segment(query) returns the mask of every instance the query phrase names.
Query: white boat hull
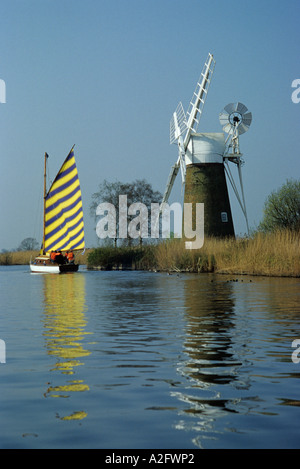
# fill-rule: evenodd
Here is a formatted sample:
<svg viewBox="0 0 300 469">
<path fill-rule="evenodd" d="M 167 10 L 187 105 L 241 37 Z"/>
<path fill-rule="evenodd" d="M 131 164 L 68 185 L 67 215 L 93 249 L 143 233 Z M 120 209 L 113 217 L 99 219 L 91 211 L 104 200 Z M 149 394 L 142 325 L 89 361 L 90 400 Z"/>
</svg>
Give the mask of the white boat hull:
<svg viewBox="0 0 300 469">
<path fill-rule="evenodd" d="M 45 265 L 47 266 L 30 264 L 30 269 L 32 273 L 60 273 L 59 267 L 58 265 L 53 266 Z"/>
<path fill-rule="evenodd" d="M 78 270 L 78 265 L 74 264 L 60 264 L 52 263 L 49 258 L 50 257 L 38 256 L 33 263 L 31 261 L 30 264 L 30 269 L 31 273 L 48 273 L 55 274 L 73 272 L 77 272 Z"/>
</svg>

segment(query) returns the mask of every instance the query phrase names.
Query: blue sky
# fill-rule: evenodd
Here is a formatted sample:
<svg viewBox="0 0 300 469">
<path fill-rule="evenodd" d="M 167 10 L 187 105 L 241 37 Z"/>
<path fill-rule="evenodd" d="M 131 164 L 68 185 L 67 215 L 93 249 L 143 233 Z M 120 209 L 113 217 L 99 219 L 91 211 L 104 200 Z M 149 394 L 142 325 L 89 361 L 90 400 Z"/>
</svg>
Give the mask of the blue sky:
<svg viewBox="0 0 300 469">
<path fill-rule="evenodd" d="M 300 41 L 300 4 L 298 0 L 223 1 L 177 0 L 0 0 L 0 78 L 6 82 L 6 103 L 0 103 L 0 249 L 16 248 L 25 237 L 33 237 L 41 241 L 41 222 L 43 159 L 45 151 L 49 154 L 49 169 L 52 179 L 74 143 L 85 211 L 86 239 L 88 247 L 97 244 L 93 220 L 88 213 L 91 197 L 103 179 L 130 182 L 137 178 L 146 178 L 156 190 L 163 192 L 171 166 L 177 158 L 177 147 L 169 144 L 169 121 L 179 101 L 187 108 L 208 52 L 213 53 L 217 64 L 198 131 L 221 132 L 218 116 L 227 103 L 242 101 L 254 115 L 250 130 L 239 139 L 244 158 L 243 176 L 250 227 L 255 228 L 261 220 L 264 202 L 270 192 L 279 188 L 289 178 L 299 178 L 300 105 L 292 102 L 292 81 L 300 77 L 299 45 Z M 236 234 L 244 233 L 246 229 L 243 216 L 234 196 L 230 192 Z M 180 199 L 181 187 L 179 175 L 170 202 Z"/>
</svg>

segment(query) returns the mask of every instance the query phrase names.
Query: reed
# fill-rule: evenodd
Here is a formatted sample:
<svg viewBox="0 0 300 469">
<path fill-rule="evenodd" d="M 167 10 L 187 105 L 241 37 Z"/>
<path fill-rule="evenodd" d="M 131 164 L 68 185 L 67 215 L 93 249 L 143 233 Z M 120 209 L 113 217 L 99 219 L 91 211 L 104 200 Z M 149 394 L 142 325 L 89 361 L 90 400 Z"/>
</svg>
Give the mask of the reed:
<svg viewBox="0 0 300 469">
<path fill-rule="evenodd" d="M 28 265 L 31 259 L 33 260 L 39 253 L 39 251 L 14 251 L 10 252 L 0 253 L 0 265 Z M 76 255 L 76 262 L 81 265 L 87 264 L 87 259 L 90 249 L 87 249 L 84 254 L 78 253 Z"/>
<path fill-rule="evenodd" d="M 130 268 L 149 270 L 174 271 L 197 272 L 197 273 L 206 272 L 276 276 L 287 276 L 300 277 L 300 231 L 280 230 L 269 234 L 258 232 L 249 238 L 239 239 L 221 239 L 211 238 L 205 239 L 203 247 L 198 250 L 186 250 L 184 241 L 180 239 L 166 240 L 154 246 L 147 246 L 140 248 L 99 248 L 86 250 L 84 254 L 78 253 L 75 261 L 82 265 L 86 265 L 90 268 Z M 26 265 L 39 253 L 35 251 L 17 251 L 0 254 L 0 265 Z"/>
<path fill-rule="evenodd" d="M 256 233 L 253 237 L 244 239 L 218 239 L 210 238 L 205 240 L 203 247 L 199 250 L 186 250 L 183 240 L 169 240 L 158 245 L 155 253 L 158 268 L 162 270 L 184 270 L 192 272 L 211 272 L 237 274 L 268 275 L 275 276 L 300 276 L 300 239 L 299 232 L 284 230 L 280 230 L 269 234 L 261 233 Z"/>
<path fill-rule="evenodd" d="M 105 270 L 110 270 L 114 269 L 117 270 L 121 269 L 128 270 L 147 270 L 155 268 L 155 246 L 147 246 L 143 247 L 109 247 L 97 248 L 91 251 L 87 258 L 88 269 L 97 268 Z"/>
<path fill-rule="evenodd" d="M 38 251 L 14 251 L 10 252 L 2 253 L 0 255 L 0 265 L 24 265 L 29 264 L 31 258 L 33 259 L 38 255 Z"/>
</svg>

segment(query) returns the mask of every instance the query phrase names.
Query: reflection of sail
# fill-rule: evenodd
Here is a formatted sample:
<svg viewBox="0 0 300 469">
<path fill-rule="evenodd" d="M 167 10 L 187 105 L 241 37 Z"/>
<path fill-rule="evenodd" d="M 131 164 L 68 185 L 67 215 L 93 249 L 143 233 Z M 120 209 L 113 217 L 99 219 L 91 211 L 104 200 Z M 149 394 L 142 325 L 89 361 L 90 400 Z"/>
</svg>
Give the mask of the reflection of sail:
<svg viewBox="0 0 300 469">
<path fill-rule="evenodd" d="M 71 275 L 48 276 L 44 276 L 44 326 L 45 330 L 44 335 L 46 339 L 46 348 L 49 355 L 55 357 L 56 361 L 54 366 L 50 371 L 59 371 L 64 375 L 69 376 L 75 374 L 75 368 L 84 364 L 82 358 L 89 355 L 91 353 L 84 348 L 82 342 L 86 334 L 85 305 L 85 279 L 84 275 Z M 45 396 L 51 395 L 51 397 L 70 397 L 70 393 L 75 392 L 81 392 L 89 390 L 89 386 L 85 384 L 82 380 L 73 379 L 57 386 L 51 385 L 47 390 Z M 80 411 L 62 419 L 77 419 L 86 417 L 85 412 Z"/>
</svg>

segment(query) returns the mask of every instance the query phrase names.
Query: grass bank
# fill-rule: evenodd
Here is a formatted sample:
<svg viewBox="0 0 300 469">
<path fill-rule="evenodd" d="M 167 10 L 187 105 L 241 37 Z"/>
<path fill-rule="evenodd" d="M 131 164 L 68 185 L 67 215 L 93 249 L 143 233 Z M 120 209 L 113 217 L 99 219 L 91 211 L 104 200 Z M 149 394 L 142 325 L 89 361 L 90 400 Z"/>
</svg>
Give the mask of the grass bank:
<svg viewBox="0 0 300 469">
<path fill-rule="evenodd" d="M 300 276 L 300 238 L 299 233 L 288 231 L 280 231 L 268 234 L 258 233 L 248 239 L 229 239 L 223 240 L 210 238 L 205 240 L 204 245 L 200 250 L 186 250 L 184 244 L 181 240 L 163 243 L 157 247 L 157 254 L 158 268 L 164 270 L 187 270 L 193 272 L 211 272 L 235 274 L 243 274 L 277 276 Z"/>
<path fill-rule="evenodd" d="M 197 273 L 206 272 L 276 276 L 283 276 L 300 277 L 300 233 L 286 230 L 268 234 L 258 233 L 248 239 L 205 239 L 203 247 L 199 250 L 187 250 L 183 241 L 179 239 L 165 240 L 157 245 L 131 248 L 103 248 L 87 249 L 84 254 L 76 253 L 76 261 L 81 265 L 86 265 L 91 269 L 126 269 L 194 272 Z M 35 251 L 17 251 L 0 254 L 0 265 L 27 265 L 39 253 Z"/>
<path fill-rule="evenodd" d="M 12 252 L 0 253 L 0 265 L 28 265 L 31 259 L 33 260 L 39 253 L 39 251 L 14 251 Z M 87 264 L 87 259 L 88 255 L 91 250 L 87 249 L 83 255 L 81 253 L 77 253 L 75 257 L 78 264 L 83 265 Z"/>
<path fill-rule="evenodd" d="M 96 248 L 90 252 L 87 258 L 87 264 L 89 269 L 118 270 L 150 270 L 155 269 L 157 264 L 155 254 L 157 246 L 146 246 L 144 247 L 133 247 L 135 248 L 124 247 L 116 248 L 112 247 Z"/>
<path fill-rule="evenodd" d="M 175 239 L 162 242 L 155 246 L 148 246 L 141 248 L 97 248 L 91 251 L 87 258 L 88 268 L 115 269 L 129 268 L 149 270 L 197 272 L 196 273 L 206 272 L 276 276 L 291 276 L 296 277 L 300 276 L 300 237 L 299 232 L 285 231 L 279 231 L 268 234 L 258 233 L 248 239 L 227 239 L 223 240 L 211 238 L 205 240 L 204 245 L 200 250 L 187 250 L 183 241 Z"/>
</svg>

